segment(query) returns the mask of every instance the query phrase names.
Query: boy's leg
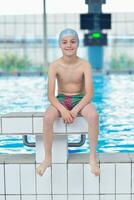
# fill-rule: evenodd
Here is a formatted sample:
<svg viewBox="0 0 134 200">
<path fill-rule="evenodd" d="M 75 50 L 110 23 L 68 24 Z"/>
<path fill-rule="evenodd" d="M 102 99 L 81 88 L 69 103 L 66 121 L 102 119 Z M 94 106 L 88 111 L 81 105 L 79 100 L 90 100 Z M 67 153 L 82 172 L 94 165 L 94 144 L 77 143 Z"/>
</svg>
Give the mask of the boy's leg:
<svg viewBox="0 0 134 200">
<path fill-rule="evenodd" d="M 99 117 L 97 111 L 96 113 L 96 109 L 95 106 L 90 103 L 91 104 L 86 105 L 80 112 L 85 119 L 87 120 L 88 124 L 89 144 L 90 142 L 90 163 L 92 172 L 96 175 L 99 175 L 100 171 L 98 166 L 97 163 L 96 149 L 98 141 L 99 127 Z"/>
<path fill-rule="evenodd" d="M 45 154 L 43 162 L 38 166 L 40 167 L 37 167 L 37 172 L 41 177 L 45 171 L 47 167 L 51 166 L 52 158 L 52 150 L 53 134 L 53 124 L 54 122 L 60 115 L 59 111 L 53 106 L 51 104 L 47 109 L 44 114 L 43 123 L 43 134 L 44 132 L 43 136 L 44 146 Z"/>
</svg>

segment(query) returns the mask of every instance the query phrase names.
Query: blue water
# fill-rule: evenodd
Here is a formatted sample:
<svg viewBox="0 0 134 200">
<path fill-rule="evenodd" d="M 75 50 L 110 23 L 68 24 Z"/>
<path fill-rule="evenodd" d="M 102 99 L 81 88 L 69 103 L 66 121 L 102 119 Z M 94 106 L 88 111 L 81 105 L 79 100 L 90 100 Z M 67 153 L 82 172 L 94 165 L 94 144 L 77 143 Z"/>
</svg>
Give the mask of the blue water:
<svg viewBox="0 0 134 200">
<path fill-rule="evenodd" d="M 134 75 L 97 75 L 93 77 L 94 85 L 94 92 L 93 103 L 96 107 L 100 117 L 100 129 L 98 145 L 97 152 L 134 152 L 134 95 L 132 95 L 133 90 L 134 86 Z M 47 97 L 47 77 L 32 76 L 34 77 L 0 77 L 0 113 L 3 114 L 11 112 L 23 111 L 45 111 L 49 103 Z M 2 154 L 31 153 L 35 153 L 35 148 L 26 147 L 23 143 L 21 136 L 0 136 L 0 153 Z M 83 146 L 78 148 L 72 147 L 69 148 L 69 153 L 84 153 L 90 151 L 88 139 L 87 137 L 86 143 Z M 75 142 L 79 141 L 79 137 L 71 135 L 68 139 L 70 143 L 71 141 Z M 29 136 L 29 140 L 33 142 L 35 140 L 34 136 Z"/>
</svg>

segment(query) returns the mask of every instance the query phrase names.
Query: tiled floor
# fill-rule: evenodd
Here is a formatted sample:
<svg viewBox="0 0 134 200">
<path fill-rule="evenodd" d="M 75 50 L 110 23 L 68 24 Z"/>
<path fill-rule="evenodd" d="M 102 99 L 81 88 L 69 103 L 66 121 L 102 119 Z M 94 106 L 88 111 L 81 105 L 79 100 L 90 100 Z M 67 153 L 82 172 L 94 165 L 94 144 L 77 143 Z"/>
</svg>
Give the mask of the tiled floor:
<svg viewBox="0 0 134 200">
<path fill-rule="evenodd" d="M 20 155 L 4 156 L 0 156 L 0 200 L 134 200 L 134 171 L 133 154 L 98 154 L 100 165 L 101 173 L 99 177 L 95 177 L 95 176 L 91 174 L 90 169 L 88 162 L 88 155 L 80 154 L 82 155 L 71 155 L 68 160 L 68 164 L 62 163 L 55 163 L 49 168 L 47 170 L 43 177 L 39 177 L 36 173 L 36 166 L 39 164 L 35 162 L 35 155 Z M 119 163 L 117 161 L 119 157 Z M 79 159 L 82 162 L 78 162 Z"/>
</svg>

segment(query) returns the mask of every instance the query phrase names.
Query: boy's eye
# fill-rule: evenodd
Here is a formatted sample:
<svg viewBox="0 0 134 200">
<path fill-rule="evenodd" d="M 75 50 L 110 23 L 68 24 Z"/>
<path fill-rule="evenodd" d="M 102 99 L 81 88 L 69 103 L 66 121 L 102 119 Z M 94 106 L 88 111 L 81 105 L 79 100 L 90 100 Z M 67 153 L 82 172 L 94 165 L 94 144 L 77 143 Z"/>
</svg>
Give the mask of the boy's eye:
<svg viewBox="0 0 134 200">
<path fill-rule="evenodd" d="M 68 43 L 73 43 L 73 44 L 77 42 L 74 40 L 73 40 Z M 62 44 L 67 44 L 67 41 L 62 41 Z"/>
</svg>

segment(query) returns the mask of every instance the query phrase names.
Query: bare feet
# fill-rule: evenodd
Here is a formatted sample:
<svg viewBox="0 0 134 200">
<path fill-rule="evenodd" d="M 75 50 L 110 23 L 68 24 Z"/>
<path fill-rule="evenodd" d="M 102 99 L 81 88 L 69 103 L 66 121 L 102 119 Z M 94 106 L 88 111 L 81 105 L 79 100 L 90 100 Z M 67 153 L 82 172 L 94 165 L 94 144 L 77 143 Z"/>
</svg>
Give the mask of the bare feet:
<svg viewBox="0 0 134 200">
<path fill-rule="evenodd" d="M 92 156 L 91 154 L 90 159 L 90 167 L 91 171 L 95 176 L 99 176 L 100 174 L 100 170 L 99 166 L 97 162 L 96 156 Z"/>
<path fill-rule="evenodd" d="M 51 166 L 51 161 L 45 160 L 37 167 L 36 171 L 39 176 L 42 176 L 46 170 L 47 168 Z"/>
</svg>

